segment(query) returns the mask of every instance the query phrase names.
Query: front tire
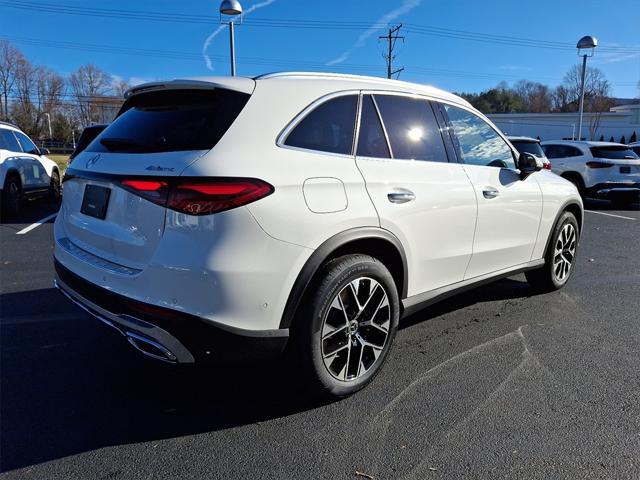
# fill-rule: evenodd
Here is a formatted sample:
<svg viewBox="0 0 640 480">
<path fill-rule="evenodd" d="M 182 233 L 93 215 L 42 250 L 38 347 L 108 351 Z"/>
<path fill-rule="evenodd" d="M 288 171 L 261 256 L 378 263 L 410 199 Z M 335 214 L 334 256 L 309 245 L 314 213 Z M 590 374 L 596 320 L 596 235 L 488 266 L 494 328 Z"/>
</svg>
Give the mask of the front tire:
<svg viewBox="0 0 640 480">
<path fill-rule="evenodd" d="M 49 200 L 54 203 L 58 202 L 61 197 L 61 189 L 60 178 L 58 172 L 54 170 L 52 173 L 50 182 L 49 193 Z"/>
<path fill-rule="evenodd" d="M 310 290 L 311 294 L 306 298 L 294 325 L 289 361 L 294 365 L 313 393 L 335 397 L 343 397 L 353 394 L 371 382 L 385 361 L 396 333 L 399 319 L 400 305 L 396 286 L 391 274 L 382 263 L 370 256 L 358 254 L 343 256 L 332 260 L 323 266 Z"/>
<path fill-rule="evenodd" d="M 568 281 L 574 269 L 579 239 L 579 227 L 575 216 L 570 212 L 563 212 L 551 234 L 551 239 L 545 257 L 545 265 L 538 269 L 525 272 L 526 279 L 533 289 L 539 292 L 550 292 L 562 288 Z"/>
</svg>

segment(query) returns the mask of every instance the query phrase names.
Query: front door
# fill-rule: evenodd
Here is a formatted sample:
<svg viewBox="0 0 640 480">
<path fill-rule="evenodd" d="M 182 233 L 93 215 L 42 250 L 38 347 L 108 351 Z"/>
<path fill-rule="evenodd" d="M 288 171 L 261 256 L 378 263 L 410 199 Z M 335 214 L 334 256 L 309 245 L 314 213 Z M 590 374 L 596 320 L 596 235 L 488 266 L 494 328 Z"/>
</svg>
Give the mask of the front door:
<svg viewBox="0 0 640 480">
<path fill-rule="evenodd" d="M 408 263 L 408 297 L 463 280 L 465 270 L 471 257 L 477 205 L 474 190 L 461 164 L 449 162 L 442 134 L 430 103 L 426 99 L 390 94 L 365 94 L 362 98 L 361 118 L 358 137 L 356 163 L 366 182 L 366 187 L 380 218 L 381 227 L 390 231 L 400 239 L 405 249 Z"/>
<path fill-rule="evenodd" d="M 478 217 L 473 248 L 473 254 L 465 275 L 467 279 L 513 267 L 530 261 L 536 241 L 542 212 L 542 195 L 540 187 L 533 174 L 522 180 L 516 169 L 514 152 L 505 139 L 495 131 L 493 127 L 483 119 L 470 111 L 445 104 L 443 106 L 452 128 L 454 140 L 458 154 L 464 162 L 464 168 L 473 185 L 478 203 Z"/>
</svg>

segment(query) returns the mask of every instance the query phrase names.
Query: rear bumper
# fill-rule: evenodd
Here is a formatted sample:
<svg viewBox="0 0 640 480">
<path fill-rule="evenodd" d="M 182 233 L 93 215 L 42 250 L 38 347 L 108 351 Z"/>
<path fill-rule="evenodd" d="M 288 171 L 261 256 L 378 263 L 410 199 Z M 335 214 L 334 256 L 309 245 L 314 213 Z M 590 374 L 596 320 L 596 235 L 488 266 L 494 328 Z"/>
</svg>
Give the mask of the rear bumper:
<svg viewBox="0 0 640 480">
<path fill-rule="evenodd" d="M 587 189 L 587 195 L 599 198 L 607 198 L 615 196 L 634 196 L 640 198 L 640 182 L 602 182 L 604 183 L 599 183 Z"/>
<path fill-rule="evenodd" d="M 130 344 L 146 355 L 156 359 L 172 363 L 221 363 L 251 361 L 275 357 L 283 351 L 288 339 L 288 329 L 253 331 L 243 330 L 223 325 L 215 325 L 208 319 L 203 319 L 193 315 L 141 302 L 113 292 L 85 280 L 71 271 L 55 260 L 56 279 L 55 286 L 68 298 L 100 321 L 114 328 L 127 338 Z"/>
</svg>

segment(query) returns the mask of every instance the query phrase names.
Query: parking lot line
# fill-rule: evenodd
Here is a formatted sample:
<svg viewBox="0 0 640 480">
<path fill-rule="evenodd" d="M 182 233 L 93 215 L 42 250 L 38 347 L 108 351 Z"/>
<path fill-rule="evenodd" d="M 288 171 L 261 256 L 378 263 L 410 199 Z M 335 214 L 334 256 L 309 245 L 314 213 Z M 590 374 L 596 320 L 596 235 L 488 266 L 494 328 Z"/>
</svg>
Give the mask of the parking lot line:
<svg viewBox="0 0 640 480">
<path fill-rule="evenodd" d="M 27 233 L 57 216 L 57 212 L 55 213 L 50 215 L 36 222 L 21 230 L 16 233 L 18 235 L 26 234 Z"/>
<path fill-rule="evenodd" d="M 623 216 L 619 215 L 612 214 L 599 211 L 588 210 L 584 210 L 587 212 L 604 215 L 617 218 L 629 220 L 636 220 L 636 218 Z"/>
</svg>

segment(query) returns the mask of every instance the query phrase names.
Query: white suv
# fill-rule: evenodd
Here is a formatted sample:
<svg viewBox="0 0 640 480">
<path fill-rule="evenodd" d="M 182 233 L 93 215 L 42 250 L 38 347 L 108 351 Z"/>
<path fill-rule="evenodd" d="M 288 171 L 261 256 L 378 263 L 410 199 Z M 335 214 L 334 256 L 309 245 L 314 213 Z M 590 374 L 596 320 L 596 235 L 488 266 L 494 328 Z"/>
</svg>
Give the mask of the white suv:
<svg viewBox="0 0 640 480">
<path fill-rule="evenodd" d="M 337 396 L 349 395 L 369 382 L 386 359 L 400 318 L 437 300 L 480 283 L 526 271 L 528 280 L 541 291 L 562 288 L 572 273 L 583 216 L 582 202 L 573 184 L 540 168 L 533 155 L 517 153 L 490 121 L 458 96 L 417 84 L 347 75 L 289 73 L 247 78 L 214 77 L 146 84 L 129 90 L 120 114 L 75 160 L 65 175 L 63 204 L 55 224 L 56 286 L 74 302 L 127 337 L 131 344 L 148 355 L 171 362 L 188 363 L 284 352 L 313 388 Z"/>
<path fill-rule="evenodd" d="M 0 212 L 7 217 L 15 217 L 19 212 L 23 199 L 32 199 L 48 195 L 54 202 L 60 199 L 60 178 L 57 164 L 45 156 L 46 150 L 41 151 L 18 127 L 9 123 L 0 121 L 0 197 L 1 201 Z"/>
<path fill-rule="evenodd" d="M 552 171 L 574 183 L 583 197 L 603 198 L 611 200 L 618 204 L 625 205 L 634 202 L 640 201 L 640 157 L 627 145 L 608 142 L 582 141 L 546 141 L 541 143 L 543 150 L 552 163 Z"/>
</svg>

